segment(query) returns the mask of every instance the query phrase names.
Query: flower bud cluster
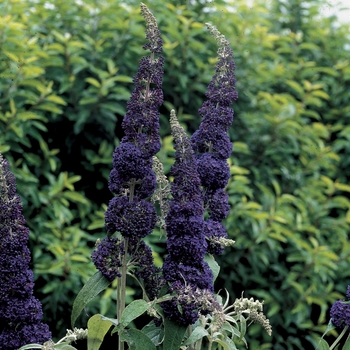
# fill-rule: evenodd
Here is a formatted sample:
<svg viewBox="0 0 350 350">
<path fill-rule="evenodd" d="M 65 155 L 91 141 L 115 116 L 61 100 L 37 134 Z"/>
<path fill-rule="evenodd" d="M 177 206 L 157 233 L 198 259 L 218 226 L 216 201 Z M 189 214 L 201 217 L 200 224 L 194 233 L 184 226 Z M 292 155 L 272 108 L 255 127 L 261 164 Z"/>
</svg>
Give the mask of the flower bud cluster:
<svg viewBox="0 0 350 350">
<path fill-rule="evenodd" d="M 218 52 L 218 62 L 216 66 L 216 72 L 209 85 L 206 94 L 208 100 L 204 102 L 198 113 L 203 117 L 199 128 L 191 138 L 192 147 L 196 153 L 196 159 L 199 176 L 205 193 L 204 198 L 205 206 L 208 211 L 210 218 L 206 223 L 205 228 L 206 235 L 210 242 L 208 246 L 208 253 L 213 254 L 221 254 L 225 246 L 221 238 L 227 238 L 227 233 L 224 227 L 219 223 L 227 216 L 229 211 L 228 196 L 225 194 L 224 189 L 228 182 L 230 175 L 230 170 L 227 162 L 232 150 L 232 145 L 228 136 L 228 129 L 232 123 L 233 119 L 233 111 L 229 106 L 238 96 L 235 90 L 235 82 L 233 54 L 229 43 L 225 38 L 216 28 L 207 23 L 209 30 L 217 41 L 219 47 Z"/>
<path fill-rule="evenodd" d="M 166 221 L 168 255 L 163 263 L 163 277 L 170 286 L 170 290 L 179 296 L 183 294 L 185 290 L 207 290 L 213 293 L 213 276 L 208 264 L 203 260 L 207 249 L 207 243 L 203 233 L 204 225 L 203 215 L 204 210 L 199 178 L 194 160 L 194 154 L 189 140 L 184 130 L 179 124 L 174 111 L 171 110 L 170 125 L 174 139 L 175 161 L 171 169 L 171 174 L 174 178 L 171 188 L 172 199 Z M 165 315 L 170 319 L 175 320 L 184 325 L 193 324 L 199 317 L 200 308 L 190 295 L 188 302 L 182 302 L 186 299 L 175 298 L 162 304 Z M 178 306 L 180 302 L 181 312 Z"/>
<path fill-rule="evenodd" d="M 169 203 L 168 198 L 170 194 L 170 186 L 169 182 L 167 178 L 164 174 L 164 170 L 163 165 L 155 155 L 153 158 L 153 169 L 156 175 L 157 188 L 153 194 L 151 199 L 152 203 L 159 202 L 160 210 L 161 214 L 158 218 L 157 225 L 161 228 L 166 229 L 165 224 L 165 218 L 169 210 Z"/>
<path fill-rule="evenodd" d="M 257 300 L 256 301 L 252 298 L 249 299 L 242 296 L 240 299 L 236 299 L 233 305 L 234 311 L 237 314 L 241 314 L 245 313 L 249 315 L 249 319 L 254 322 L 260 324 L 271 337 L 272 332 L 272 328 L 269 321 L 263 313 L 263 303 Z"/>
<path fill-rule="evenodd" d="M 42 344 L 51 338 L 51 333 L 47 325 L 41 322 L 42 316 L 42 307 L 40 303 L 33 295 L 34 279 L 32 271 L 29 268 L 30 258 L 30 252 L 27 246 L 29 233 L 29 229 L 25 226 L 26 222 L 22 214 L 22 205 L 21 200 L 16 193 L 16 184 L 14 175 L 10 172 L 8 163 L 0 153 L 0 273 L 1 277 L 0 290 L 0 349 L 7 350 L 14 350 L 28 343 L 38 343 Z"/>
<path fill-rule="evenodd" d="M 125 135 L 113 154 L 113 166 L 109 179 L 109 188 L 116 196 L 110 201 L 105 216 L 105 227 L 109 237 L 118 232 L 126 239 L 132 241 L 139 240 L 151 233 L 157 222 L 157 215 L 154 205 L 145 199 L 152 195 L 156 188 L 156 176 L 152 168 L 153 161 L 152 157 L 160 150 L 159 121 L 159 108 L 163 101 L 162 82 L 164 58 L 156 55 L 162 53 L 162 41 L 155 18 L 145 5 L 141 3 L 141 13 L 145 19 L 147 28 L 146 32 L 147 44 L 143 47 L 150 50 L 151 54 L 142 58 L 137 72 L 133 80 L 134 88 L 122 124 Z M 120 266 L 120 256 L 125 253 L 120 249 L 119 243 L 112 239 L 104 241 L 93 254 L 93 260 L 97 268 L 109 279 L 121 276 L 118 270 Z M 107 255 L 119 249 L 119 257 Z M 128 250 L 126 245 L 124 250 Z"/>
</svg>

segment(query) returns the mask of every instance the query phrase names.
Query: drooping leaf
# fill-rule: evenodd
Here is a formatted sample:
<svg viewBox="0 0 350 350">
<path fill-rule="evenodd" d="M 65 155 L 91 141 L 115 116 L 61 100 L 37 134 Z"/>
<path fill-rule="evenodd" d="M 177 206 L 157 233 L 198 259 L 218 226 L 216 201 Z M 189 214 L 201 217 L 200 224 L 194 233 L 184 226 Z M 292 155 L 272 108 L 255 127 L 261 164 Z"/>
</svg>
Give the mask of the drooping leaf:
<svg viewBox="0 0 350 350">
<path fill-rule="evenodd" d="M 164 332 L 165 332 L 163 345 L 163 349 L 172 350 L 178 350 L 180 347 L 183 338 L 187 328 L 178 324 L 177 323 L 166 318 L 164 320 Z"/>
<path fill-rule="evenodd" d="M 316 350 L 329 350 L 330 348 L 328 344 L 324 339 L 320 339 L 320 340 L 317 347 L 316 346 Z"/>
<path fill-rule="evenodd" d="M 141 331 L 137 329 L 132 328 L 127 330 L 125 328 L 120 334 L 121 339 L 129 344 L 131 349 L 139 350 L 156 350 L 156 347 L 154 343 L 150 340 L 148 336 Z"/>
<path fill-rule="evenodd" d="M 213 281 L 215 281 L 218 276 L 220 271 L 220 267 L 213 256 L 214 255 L 208 254 L 206 254 L 204 259 L 208 264 L 210 268 L 213 273 L 214 278 Z"/>
<path fill-rule="evenodd" d="M 129 304 L 124 310 L 121 317 L 119 325 L 114 328 L 112 332 L 112 334 L 121 330 L 126 327 L 129 323 L 135 319 L 140 316 L 151 307 L 151 303 L 147 303 L 145 300 L 141 299 L 140 300 L 136 300 Z"/>
<path fill-rule="evenodd" d="M 73 329 L 75 322 L 79 316 L 82 311 L 89 302 L 94 298 L 102 291 L 106 289 L 111 283 L 111 282 L 103 276 L 101 272 L 98 271 L 91 277 L 80 291 L 74 301 L 72 310 L 71 319 L 71 325 Z"/>
<path fill-rule="evenodd" d="M 164 328 L 161 326 L 156 326 L 153 320 L 151 322 L 142 328 L 142 332 L 157 346 L 163 341 L 164 335 Z"/>
<path fill-rule="evenodd" d="M 201 339 L 209 334 L 207 331 L 207 330 L 200 326 L 199 326 L 195 328 L 188 339 L 185 341 L 184 345 L 188 345 L 193 344 L 200 339 Z"/>
</svg>

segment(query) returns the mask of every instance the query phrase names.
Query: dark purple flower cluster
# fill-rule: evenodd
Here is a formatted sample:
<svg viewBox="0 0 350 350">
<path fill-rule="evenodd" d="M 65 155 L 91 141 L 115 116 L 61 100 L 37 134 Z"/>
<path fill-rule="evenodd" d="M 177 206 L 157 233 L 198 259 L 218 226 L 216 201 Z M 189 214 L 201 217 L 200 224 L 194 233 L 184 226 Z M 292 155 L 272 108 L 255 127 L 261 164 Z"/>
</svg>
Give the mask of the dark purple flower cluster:
<svg viewBox="0 0 350 350">
<path fill-rule="evenodd" d="M 220 243 L 220 238 L 227 238 L 227 234 L 224 228 L 220 223 L 228 214 L 229 210 L 228 197 L 223 190 L 227 184 L 230 176 L 230 171 L 227 162 L 232 150 L 232 145 L 228 136 L 228 129 L 232 123 L 233 119 L 233 111 L 229 106 L 238 96 L 235 90 L 235 77 L 234 73 L 235 67 L 233 59 L 233 53 L 228 42 L 215 27 L 208 25 L 210 32 L 216 39 L 219 45 L 218 54 L 218 62 L 216 66 L 216 73 L 213 77 L 208 87 L 206 94 L 208 100 L 204 102 L 199 112 L 202 117 L 202 120 L 199 128 L 193 135 L 191 139 L 191 143 L 196 155 L 197 168 L 204 191 L 204 202 L 210 218 L 205 227 L 206 235 L 209 241 L 208 252 L 212 254 L 222 254 L 223 247 Z"/>
<path fill-rule="evenodd" d="M 33 295 L 34 280 L 32 271 L 29 268 L 30 256 L 30 252 L 27 246 L 29 233 L 29 229 L 25 226 L 26 222 L 22 214 L 22 206 L 20 198 L 16 193 L 16 184 L 14 176 L 10 171 L 8 162 L 0 155 L 0 272 L 1 276 L 0 291 L 0 349 L 7 350 L 13 350 L 29 343 L 38 343 L 42 344 L 51 338 L 51 333 L 47 325 L 41 322 L 42 316 L 42 308 L 40 303 Z"/>
<path fill-rule="evenodd" d="M 202 194 L 193 151 L 189 140 L 185 132 L 176 119 L 175 112 L 172 110 L 170 121 L 175 146 L 175 162 L 171 169 L 171 174 L 175 177 L 171 187 L 171 193 L 173 197 L 170 203 L 170 208 L 166 218 L 167 242 L 168 255 L 163 263 L 163 274 L 165 281 L 169 284 L 171 292 L 180 294 L 187 285 L 194 289 L 213 291 L 213 275 L 208 265 L 204 260 L 204 256 L 207 250 L 207 242 L 203 233 L 204 225 L 203 215 L 204 211 Z M 181 306 L 183 310 L 179 310 L 178 301 L 174 299 L 161 304 L 167 317 L 184 325 L 193 324 L 199 317 L 199 307 L 192 302 Z"/>
<path fill-rule="evenodd" d="M 163 304 L 163 309 L 170 319 L 174 319 L 179 323 L 185 326 L 193 324 L 197 321 L 199 313 L 205 315 L 220 312 L 222 313 L 222 306 L 217 301 L 212 291 L 206 289 L 194 288 L 192 284 L 189 284 L 184 286 L 182 282 L 178 281 L 171 285 L 169 292 L 174 294 L 174 297 L 169 301 Z"/>
<path fill-rule="evenodd" d="M 107 210 L 105 214 L 105 226 L 108 233 L 112 234 L 117 231 L 121 233 L 125 237 L 131 238 L 134 237 L 143 238 L 152 232 L 157 220 L 157 216 L 153 205 L 149 202 L 143 199 L 136 197 L 135 196 L 131 202 L 128 197 L 125 196 L 121 197 L 114 197 L 110 202 Z"/>
<path fill-rule="evenodd" d="M 123 243 L 117 238 L 106 237 L 98 244 L 96 249 L 93 252 L 91 256 L 92 260 L 96 267 L 108 280 L 113 281 L 117 277 L 122 277 L 118 268 L 122 266 L 121 262 L 121 258 L 124 254 L 124 250 Z"/>
<path fill-rule="evenodd" d="M 350 286 L 348 286 L 346 294 L 348 301 L 340 300 L 336 301 L 332 306 L 332 307 L 330 311 L 331 321 L 333 325 L 339 328 L 344 328 L 345 326 L 349 326 L 350 328 Z"/>
<path fill-rule="evenodd" d="M 157 215 L 154 205 L 145 200 L 153 194 L 156 188 L 156 176 L 152 168 L 153 161 L 152 157 L 160 150 L 159 121 L 159 108 L 163 101 L 162 82 L 164 59 L 157 54 L 162 53 L 162 41 L 155 18 L 145 5 L 141 3 L 141 12 L 145 19 L 147 28 L 146 32 L 147 44 L 143 47 L 150 50 L 151 54 L 142 58 L 137 72 L 133 80 L 134 84 L 134 90 L 127 105 L 127 112 L 123 120 L 122 125 L 125 135 L 113 154 L 113 167 L 109 179 L 109 188 L 116 196 L 110 202 L 105 215 L 105 227 L 109 237 L 118 232 L 122 237 L 122 247 L 116 238 L 104 240 L 92 254 L 93 261 L 98 269 L 110 280 L 121 276 L 119 271 L 121 266 L 120 255 L 125 250 L 126 254 L 131 252 L 129 248 L 133 245 L 138 245 L 140 240 L 151 233 L 157 222 Z M 151 269 L 151 264 L 148 260 L 146 269 Z M 148 250 L 141 244 L 143 251 L 148 254 Z M 150 276 L 143 276 L 146 280 L 150 280 Z"/>
</svg>

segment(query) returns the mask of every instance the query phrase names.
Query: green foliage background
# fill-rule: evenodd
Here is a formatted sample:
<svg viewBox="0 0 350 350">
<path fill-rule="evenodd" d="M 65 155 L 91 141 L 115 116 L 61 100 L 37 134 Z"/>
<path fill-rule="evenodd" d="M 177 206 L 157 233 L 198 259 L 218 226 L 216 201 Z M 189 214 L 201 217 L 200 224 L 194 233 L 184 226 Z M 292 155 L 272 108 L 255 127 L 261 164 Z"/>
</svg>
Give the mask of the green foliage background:
<svg viewBox="0 0 350 350">
<path fill-rule="evenodd" d="M 231 211 L 225 223 L 231 238 L 237 243 L 219 259 L 222 269 L 216 288 L 228 288 L 233 298 L 243 294 L 265 300 L 265 309 L 274 329 L 272 340 L 256 326 L 250 328 L 248 338 L 251 349 L 302 349 L 315 344 L 329 320 L 329 307 L 336 300 L 344 297 L 349 278 L 350 248 L 348 236 L 350 221 L 350 122 L 350 27 L 339 23 L 333 18 L 320 18 L 319 9 L 326 2 L 291 0 L 256 1 L 250 7 L 244 0 L 226 1 L 173 1 L 151 0 L 146 3 L 156 17 L 163 36 L 165 62 L 164 93 L 165 101 L 161 111 L 161 130 L 163 148 L 159 155 L 168 172 L 173 152 L 167 119 L 171 108 L 176 108 L 180 120 L 191 134 L 198 127 L 200 120 L 197 112 L 203 101 L 206 88 L 214 71 L 216 46 L 203 24 L 210 21 L 230 40 L 235 54 L 238 100 L 235 104 L 235 121 L 229 133 L 235 146 L 230 162 L 232 175 L 227 190 L 230 195 Z M 122 136 L 121 123 L 132 88 L 132 77 L 143 54 L 144 26 L 137 1 L 104 0 L 98 7 L 93 0 L 36 0 L 5 0 L 0 3 L 0 151 L 9 161 L 16 176 L 26 218 L 31 231 L 30 239 L 37 292 L 44 305 L 45 321 L 49 322 L 55 338 L 68 327 L 70 309 L 75 296 L 85 282 L 96 270 L 89 260 L 95 240 L 104 236 L 103 215 L 111 195 L 107 188 L 112 152 Z M 93 303 L 85 313 L 91 316 L 96 311 L 113 316 L 115 293 L 112 288 L 106 290 L 100 302 Z M 160 253 L 165 249 L 156 231 L 148 240 L 153 245 L 157 264 L 161 264 Z M 132 287 L 128 291 L 130 301 L 135 292 Z"/>
</svg>

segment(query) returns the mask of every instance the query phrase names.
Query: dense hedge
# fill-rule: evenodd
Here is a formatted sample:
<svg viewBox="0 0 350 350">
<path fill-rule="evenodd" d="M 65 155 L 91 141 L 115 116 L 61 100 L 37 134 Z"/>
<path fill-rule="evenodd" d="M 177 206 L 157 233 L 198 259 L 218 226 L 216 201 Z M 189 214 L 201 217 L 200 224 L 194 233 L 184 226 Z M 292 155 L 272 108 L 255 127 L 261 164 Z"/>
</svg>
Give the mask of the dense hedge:
<svg viewBox="0 0 350 350">
<path fill-rule="evenodd" d="M 234 106 L 236 119 L 230 132 L 235 147 L 230 162 L 232 176 L 227 189 L 232 207 L 225 225 L 236 244 L 220 258 L 222 269 L 216 289 L 227 288 L 233 296 L 247 295 L 263 299 L 274 330 L 272 341 L 257 328 L 251 327 L 249 338 L 251 348 L 296 349 L 312 345 L 328 323 L 330 305 L 335 299 L 343 298 L 349 278 L 350 248 L 348 237 L 350 218 L 349 182 L 350 174 L 350 95 L 349 26 L 339 26 L 334 18 L 320 18 L 318 1 L 272 1 L 267 9 L 265 1 L 249 6 L 244 0 L 192 2 L 149 0 L 147 4 L 156 16 L 163 36 L 165 52 L 164 104 L 162 108 L 161 133 L 164 147 L 159 156 L 169 171 L 173 152 L 167 119 L 170 109 L 175 108 L 182 123 L 191 134 L 199 125 L 198 111 L 214 68 L 216 45 L 205 30 L 204 22 L 212 22 L 230 40 L 236 56 L 238 101 Z M 144 42 L 144 24 L 136 1 L 106 0 L 96 8 L 95 1 L 39 0 L 0 2 L 0 150 L 9 161 L 17 179 L 19 192 L 24 202 L 24 214 L 31 229 L 31 244 L 37 292 L 44 305 L 45 316 L 56 336 L 67 327 L 72 300 L 88 277 L 95 271 L 89 257 L 96 239 L 104 235 L 103 214 L 111 195 L 106 187 L 111 164 L 111 154 L 121 135 L 121 123 Z M 99 306 L 92 303 L 89 314 L 99 309 L 104 315 L 113 310 L 114 291 L 108 288 Z M 159 254 L 164 248 L 158 232 L 149 239 Z M 134 291 L 129 288 L 130 301 Z M 160 255 L 155 260 L 161 265 Z"/>
</svg>

